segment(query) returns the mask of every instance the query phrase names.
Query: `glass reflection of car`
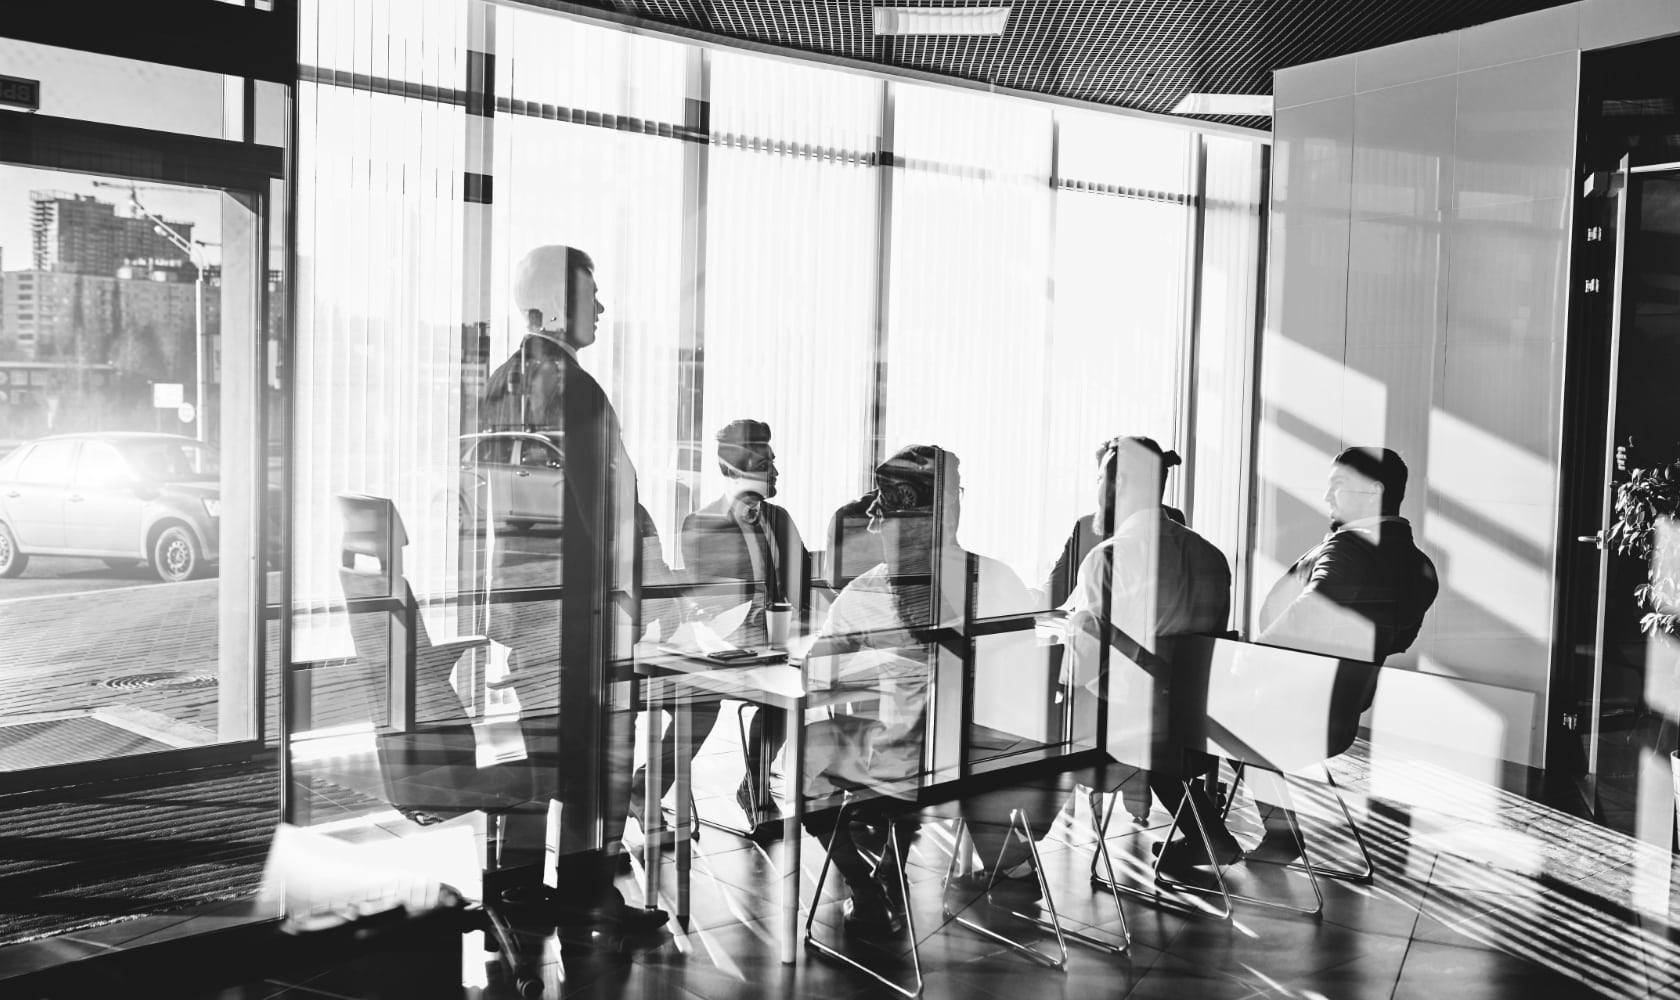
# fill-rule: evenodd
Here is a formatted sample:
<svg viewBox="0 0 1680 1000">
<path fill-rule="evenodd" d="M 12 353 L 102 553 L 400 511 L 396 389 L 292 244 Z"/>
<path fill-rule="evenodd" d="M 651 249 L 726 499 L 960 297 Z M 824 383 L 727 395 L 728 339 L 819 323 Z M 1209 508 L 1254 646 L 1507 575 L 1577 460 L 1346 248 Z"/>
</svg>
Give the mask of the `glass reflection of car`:
<svg viewBox="0 0 1680 1000">
<path fill-rule="evenodd" d="M 505 431 L 464 435 L 461 462 L 460 515 L 462 527 L 482 527 L 487 523 L 504 524 L 512 531 L 526 531 L 536 525 L 557 527 L 561 522 L 564 454 L 555 434 Z"/>
<path fill-rule="evenodd" d="M 53 436 L 25 443 L 0 460 L 0 577 L 15 577 L 24 571 L 31 556 L 97 557 L 113 568 L 126 568 L 144 561 L 163 581 L 178 582 L 207 574 L 218 559 L 220 480 L 218 456 L 212 447 L 176 434 L 110 432 Z"/>
</svg>

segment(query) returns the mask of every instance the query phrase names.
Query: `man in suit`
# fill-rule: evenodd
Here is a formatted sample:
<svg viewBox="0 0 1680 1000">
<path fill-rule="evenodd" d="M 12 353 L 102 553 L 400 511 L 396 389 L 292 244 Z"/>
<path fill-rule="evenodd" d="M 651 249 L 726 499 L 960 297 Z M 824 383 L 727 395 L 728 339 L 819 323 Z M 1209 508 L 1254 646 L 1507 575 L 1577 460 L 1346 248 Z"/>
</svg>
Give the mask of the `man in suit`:
<svg viewBox="0 0 1680 1000">
<path fill-rule="evenodd" d="M 668 919 L 662 909 L 629 907 L 614 884 L 634 750 L 634 722 L 624 684 L 614 680 L 631 655 L 641 570 L 635 470 L 624 448 L 616 411 L 597 381 L 582 367 L 577 354 L 594 343 L 601 314 L 592 259 L 577 248 L 553 244 L 532 249 L 515 267 L 513 301 L 526 330 L 513 354 L 490 375 L 479 408 L 480 429 L 541 432 L 564 447 L 565 481 L 553 519 L 564 525 L 559 558 L 520 560 L 499 546 L 487 589 L 558 588 L 565 600 L 515 601 L 491 606 L 486 632 L 512 649 L 519 663 L 515 679 L 528 715 L 525 724 L 542 742 L 554 742 L 562 765 L 557 799 L 563 804 L 561 828 L 549 845 L 556 853 L 552 914 L 559 923 L 591 926 L 634 934 L 655 930 Z"/>
<path fill-rule="evenodd" d="M 737 419 L 717 432 L 718 458 L 725 485 L 721 496 L 685 519 L 680 534 L 687 580 L 699 586 L 691 596 L 693 606 L 704 615 L 747 602 L 748 612 L 734 632 L 719 637 L 742 647 L 763 646 L 767 642 L 766 612 L 772 605 L 785 604 L 801 622 L 809 611 L 810 555 L 788 511 L 769 500 L 776 495 L 778 474 L 769 425 L 757 420 Z M 737 789 L 736 799 L 758 837 L 773 838 L 781 831 L 781 811 L 769 793 L 765 762 L 779 751 L 785 739 L 785 723 L 780 713 L 759 710 L 752 720 L 745 750 L 747 772 Z M 715 726 L 721 705 L 715 701 L 694 703 L 688 707 L 691 744 L 680 749 L 691 759 Z M 666 730 L 661 746 L 665 792 L 673 779 L 676 747 L 674 727 Z M 637 779 L 631 813 L 640 816 L 645 805 L 640 800 L 643 782 Z"/>
</svg>

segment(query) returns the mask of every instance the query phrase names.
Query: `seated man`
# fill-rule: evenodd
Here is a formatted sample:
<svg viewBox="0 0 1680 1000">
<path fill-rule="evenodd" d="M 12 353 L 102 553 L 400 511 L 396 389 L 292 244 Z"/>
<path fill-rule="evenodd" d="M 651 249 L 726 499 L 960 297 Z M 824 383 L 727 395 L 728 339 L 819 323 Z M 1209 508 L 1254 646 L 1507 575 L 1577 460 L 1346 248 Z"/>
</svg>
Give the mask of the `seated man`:
<svg viewBox="0 0 1680 1000">
<path fill-rule="evenodd" d="M 878 853 L 881 837 L 896 835 L 903 852 L 920 827 L 914 821 L 894 818 L 916 796 L 924 766 L 928 698 L 937 657 L 951 655 L 928 630 L 961 628 L 970 602 L 970 581 L 980 581 L 974 599 L 981 609 L 1026 607 L 1026 592 L 1004 564 L 965 552 L 955 541 L 960 512 L 959 462 L 955 455 L 933 446 L 911 446 L 899 451 L 876 469 L 876 496 L 870 507 L 872 533 L 880 539 L 884 561 L 853 579 L 835 598 L 807 665 L 816 692 L 825 684 L 842 689 L 866 688 L 879 697 L 875 705 L 809 725 L 805 793 L 813 798 L 849 790 L 857 802 L 846 825 L 836 825 L 836 808 L 817 809 L 806 815 L 806 829 L 829 847 L 830 857 L 851 891 L 844 924 L 854 934 L 901 932 L 903 900 L 897 898 L 897 872 L 873 865 L 864 852 Z"/>
<path fill-rule="evenodd" d="M 1113 524 L 1113 534 L 1093 548 L 1081 565 L 1074 591 L 1066 603 L 1073 679 L 1077 684 L 1097 684 L 1102 642 L 1111 644 L 1109 690 L 1096 692 L 1110 701 L 1110 746 L 1132 745 L 1124 756 L 1143 756 L 1151 764 L 1149 786 L 1167 809 L 1176 811 L 1184 798 L 1184 779 L 1208 772 L 1216 762 L 1205 754 L 1175 751 L 1163 742 L 1159 713 L 1154 710 L 1153 692 L 1171 678 L 1143 678 L 1124 704 L 1116 703 L 1118 683 L 1138 673 L 1119 651 L 1133 641 L 1149 654 L 1161 654 L 1171 636 L 1224 632 L 1230 615 L 1231 575 L 1226 558 L 1214 545 L 1170 516 L 1161 503 L 1166 475 L 1162 449 L 1149 437 L 1115 438 L 1102 463 L 1097 530 L 1104 533 Z M 1183 836 L 1162 847 L 1164 865 L 1233 864 L 1243 852 L 1220 821 L 1206 790 L 1193 781 L 1189 795 L 1208 828 L 1215 856 L 1211 860 L 1199 837 Z"/>
<path fill-rule="evenodd" d="M 1274 586 L 1260 608 L 1258 643 L 1377 664 L 1409 648 L 1418 636 L 1424 618 L 1440 589 L 1433 561 L 1416 546 L 1410 523 L 1399 514 L 1409 473 L 1400 455 L 1386 448 L 1353 447 L 1335 456 L 1325 496 L 1330 518 L 1329 531 L 1320 543 L 1301 556 Z M 1359 717 L 1374 701 L 1377 673 L 1372 672 L 1368 689 L 1349 701 L 1337 718 L 1327 719 L 1331 749 L 1345 749 L 1356 737 Z M 1283 809 L 1265 815 L 1268 845 L 1294 853 L 1297 849 Z"/>
<path fill-rule="evenodd" d="M 714 613 L 747 601 L 749 609 L 738 628 L 721 638 L 740 646 L 762 646 L 766 640 L 766 609 L 785 602 L 803 618 L 809 607 L 809 554 L 789 513 L 767 499 L 776 495 L 778 474 L 769 426 L 757 420 L 736 420 L 717 432 L 719 464 L 725 483 L 723 495 L 683 520 L 681 540 L 688 581 L 699 584 L 740 582 L 746 593 L 732 589 L 722 595 L 697 589 L 691 604 L 702 613 Z M 779 712 L 757 712 L 753 718 L 745 752 L 748 773 L 737 788 L 736 799 L 758 836 L 769 838 L 779 834 L 781 814 L 765 783 L 755 783 L 750 776 L 764 774 L 763 761 L 778 752 L 785 739 L 785 725 Z M 715 727 L 721 703 L 714 701 L 689 704 L 691 743 L 680 750 L 691 759 Z M 664 791 L 668 791 L 675 774 L 675 726 L 666 730 L 661 747 Z M 640 817 L 645 782 L 639 770 L 633 784 L 631 814 Z"/>
<path fill-rule="evenodd" d="M 1104 537 L 1097 527 L 1101 514 L 1094 512 L 1080 517 L 1074 524 L 1050 572 L 1043 589 L 1051 605 L 1061 605 L 1072 592 L 1078 570 L 1087 555 Z M 1122 438 L 1116 437 L 1105 442 L 1096 450 L 1099 478 L 1109 455 Z M 1163 471 L 1169 471 L 1183 462 L 1175 451 L 1165 451 L 1162 456 Z M 1182 526 L 1187 523 L 1184 513 L 1175 507 L 1162 506 L 1167 516 Z M 1099 506 L 1104 487 L 1099 486 Z"/>
</svg>

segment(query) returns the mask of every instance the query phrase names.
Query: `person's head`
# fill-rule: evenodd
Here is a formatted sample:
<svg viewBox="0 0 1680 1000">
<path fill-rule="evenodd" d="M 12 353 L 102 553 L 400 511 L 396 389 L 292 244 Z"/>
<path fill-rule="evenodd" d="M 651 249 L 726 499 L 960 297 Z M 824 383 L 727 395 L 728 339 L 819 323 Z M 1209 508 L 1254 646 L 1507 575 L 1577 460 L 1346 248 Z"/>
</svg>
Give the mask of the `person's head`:
<svg viewBox="0 0 1680 1000">
<path fill-rule="evenodd" d="M 1330 473 L 1325 497 L 1333 527 L 1361 519 L 1383 515 L 1397 515 L 1404 496 L 1408 474 L 1406 465 L 1397 453 L 1387 448 L 1373 447 L 1353 447 L 1343 451 L 1335 457 Z"/>
<path fill-rule="evenodd" d="M 751 505 L 776 495 L 778 474 L 774 451 L 770 445 L 771 429 L 765 422 L 749 419 L 736 419 L 716 433 L 719 465 L 725 481 L 725 490 L 729 494 Z"/>
<path fill-rule="evenodd" d="M 953 453 L 934 445 L 912 445 L 901 449 L 877 467 L 875 473 L 875 496 L 870 506 L 871 528 L 881 534 L 889 562 L 900 561 L 931 551 L 935 511 L 940 512 L 946 537 L 953 537 L 960 515 L 960 496 L 959 461 Z"/>
<path fill-rule="evenodd" d="M 595 341 L 597 320 L 605 310 L 597 298 L 593 262 L 586 252 L 562 245 L 539 246 L 527 253 L 514 268 L 513 298 L 515 307 L 525 319 L 528 332 L 551 335 L 576 350 L 586 347 Z"/>
<path fill-rule="evenodd" d="M 1163 450 L 1154 439 L 1144 436 L 1119 436 L 1106 441 L 1098 450 L 1098 507 L 1095 527 L 1101 534 L 1110 531 L 1123 519 L 1136 511 L 1159 506 L 1163 496 L 1167 471 L 1182 462 L 1176 452 Z"/>
</svg>

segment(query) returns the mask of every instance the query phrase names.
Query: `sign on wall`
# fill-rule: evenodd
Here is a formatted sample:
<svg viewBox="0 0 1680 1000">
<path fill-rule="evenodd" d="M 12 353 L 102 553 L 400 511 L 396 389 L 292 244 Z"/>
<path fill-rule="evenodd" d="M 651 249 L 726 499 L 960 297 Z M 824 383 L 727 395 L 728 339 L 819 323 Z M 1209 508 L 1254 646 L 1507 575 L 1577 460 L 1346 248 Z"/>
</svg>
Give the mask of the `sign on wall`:
<svg viewBox="0 0 1680 1000">
<path fill-rule="evenodd" d="M 40 83 L 36 80 L 0 75 L 0 107 L 16 108 L 29 111 L 39 110 Z"/>
</svg>

